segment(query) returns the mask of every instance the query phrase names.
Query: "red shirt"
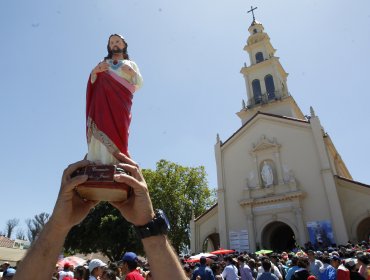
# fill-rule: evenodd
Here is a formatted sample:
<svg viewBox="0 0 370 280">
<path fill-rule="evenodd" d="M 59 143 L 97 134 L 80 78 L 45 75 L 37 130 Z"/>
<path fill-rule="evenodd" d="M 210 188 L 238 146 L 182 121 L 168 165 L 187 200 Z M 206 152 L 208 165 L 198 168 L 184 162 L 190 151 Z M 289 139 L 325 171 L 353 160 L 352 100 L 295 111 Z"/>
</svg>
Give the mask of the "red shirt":
<svg viewBox="0 0 370 280">
<path fill-rule="evenodd" d="M 126 275 L 125 280 L 144 280 L 146 279 L 142 276 L 141 275 L 138 270 L 137 271 L 136 269 L 132 271 Z"/>
<path fill-rule="evenodd" d="M 350 280 L 350 274 L 349 270 L 342 265 L 340 265 L 337 270 L 337 280 Z"/>
</svg>

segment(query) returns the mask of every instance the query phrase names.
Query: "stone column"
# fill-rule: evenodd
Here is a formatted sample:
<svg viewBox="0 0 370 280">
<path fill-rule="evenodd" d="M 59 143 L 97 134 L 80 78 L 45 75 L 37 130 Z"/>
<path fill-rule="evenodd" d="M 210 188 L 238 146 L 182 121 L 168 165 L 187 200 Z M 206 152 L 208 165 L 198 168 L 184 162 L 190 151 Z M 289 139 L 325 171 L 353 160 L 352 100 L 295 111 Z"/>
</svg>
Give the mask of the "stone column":
<svg viewBox="0 0 370 280">
<path fill-rule="evenodd" d="M 298 207 L 293 210 L 295 214 L 296 219 L 296 223 L 298 231 L 298 238 L 299 245 L 303 247 L 306 240 L 307 240 L 306 235 L 306 229 L 303 221 L 302 208 L 300 207 Z"/>
<path fill-rule="evenodd" d="M 247 225 L 248 229 L 249 245 L 249 251 L 251 252 L 255 252 L 256 250 L 255 230 L 254 221 L 254 217 L 252 213 L 248 215 L 247 216 Z"/>
<path fill-rule="evenodd" d="M 226 248 L 228 247 L 227 240 L 228 240 L 227 236 L 228 228 L 227 230 L 226 217 L 226 206 L 227 208 L 225 197 L 225 193 L 223 175 L 223 165 L 221 147 L 221 141 L 218 139 L 217 143 L 215 145 L 215 152 L 217 171 L 218 187 L 217 191 L 218 205 L 218 221 L 220 241 L 220 246 Z"/>
</svg>

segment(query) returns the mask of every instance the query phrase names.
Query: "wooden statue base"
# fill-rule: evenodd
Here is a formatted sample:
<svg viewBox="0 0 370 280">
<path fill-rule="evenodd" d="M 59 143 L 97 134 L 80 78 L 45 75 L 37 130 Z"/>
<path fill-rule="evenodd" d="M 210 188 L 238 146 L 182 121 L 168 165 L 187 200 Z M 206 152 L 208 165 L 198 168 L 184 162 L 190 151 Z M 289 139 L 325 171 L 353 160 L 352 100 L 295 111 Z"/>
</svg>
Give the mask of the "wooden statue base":
<svg viewBox="0 0 370 280">
<path fill-rule="evenodd" d="M 126 171 L 113 165 L 89 165 L 75 171 L 72 175 L 72 177 L 80 175 L 88 175 L 88 180 L 84 183 L 76 187 L 76 190 L 80 197 L 90 200 L 99 201 L 111 201 L 113 202 L 124 201 L 128 199 L 132 191 L 131 187 L 123 183 L 118 183 L 114 181 L 114 175 L 121 173 L 127 173 Z"/>
</svg>

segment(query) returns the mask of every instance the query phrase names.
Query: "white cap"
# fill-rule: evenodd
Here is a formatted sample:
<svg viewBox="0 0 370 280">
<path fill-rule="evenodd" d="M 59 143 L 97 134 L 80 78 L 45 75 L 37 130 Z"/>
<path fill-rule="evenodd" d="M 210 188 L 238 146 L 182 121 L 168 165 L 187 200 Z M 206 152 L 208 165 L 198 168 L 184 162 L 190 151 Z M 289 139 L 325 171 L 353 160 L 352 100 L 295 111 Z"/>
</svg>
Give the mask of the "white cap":
<svg viewBox="0 0 370 280">
<path fill-rule="evenodd" d="M 90 272 L 90 274 L 93 270 L 94 269 L 98 267 L 102 267 L 107 266 L 107 264 L 98 259 L 95 259 L 91 260 L 88 267 Z"/>
</svg>

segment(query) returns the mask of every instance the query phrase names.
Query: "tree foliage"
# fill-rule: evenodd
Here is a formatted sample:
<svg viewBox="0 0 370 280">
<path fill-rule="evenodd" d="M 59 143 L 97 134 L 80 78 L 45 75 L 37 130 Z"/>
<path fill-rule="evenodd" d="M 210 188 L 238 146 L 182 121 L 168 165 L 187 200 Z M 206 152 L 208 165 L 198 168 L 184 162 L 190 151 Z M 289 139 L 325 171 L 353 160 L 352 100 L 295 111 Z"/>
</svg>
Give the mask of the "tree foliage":
<svg viewBox="0 0 370 280">
<path fill-rule="evenodd" d="M 26 222 L 28 229 L 27 235 L 30 242 L 33 243 L 36 238 L 43 228 L 49 219 L 49 214 L 44 212 L 37 215 L 35 215 L 33 219 L 27 219 Z"/>
<path fill-rule="evenodd" d="M 171 226 L 169 237 L 175 249 L 178 253 L 190 245 L 190 231 L 189 224 L 192 217 L 192 211 L 196 217 L 201 214 L 215 202 L 213 198 L 207 182 L 205 169 L 203 166 L 195 167 L 186 167 L 164 160 L 160 160 L 156 166 L 156 170 L 149 169 L 143 170 L 144 177 L 148 185 L 154 208 L 164 210 L 170 222 Z"/>
<path fill-rule="evenodd" d="M 7 220 L 6 225 L 6 236 L 7 238 L 11 238 L 13 232 L 15 228 L 16 227 L 17 227 L 19 223 L 19 219 L 14 218 L 12 219 Z"/>
<path fill-rule="evenodd" d="M 125 251 L 143 252 L 141 244 L 137 238 L 133 228 L 131 226 L 121 215 L 118 210 L 106 202 L 102 202 L 95 207 L 88 215 L 82 223 L 72 228 L 67 236 L 64 247 L 67 252 L 71 254 L 78 253 L 82 253 L 86 254 L 94 252 L 101 252 L 107 256 L 112 261 L 119 260 Z"/>
</svg>

